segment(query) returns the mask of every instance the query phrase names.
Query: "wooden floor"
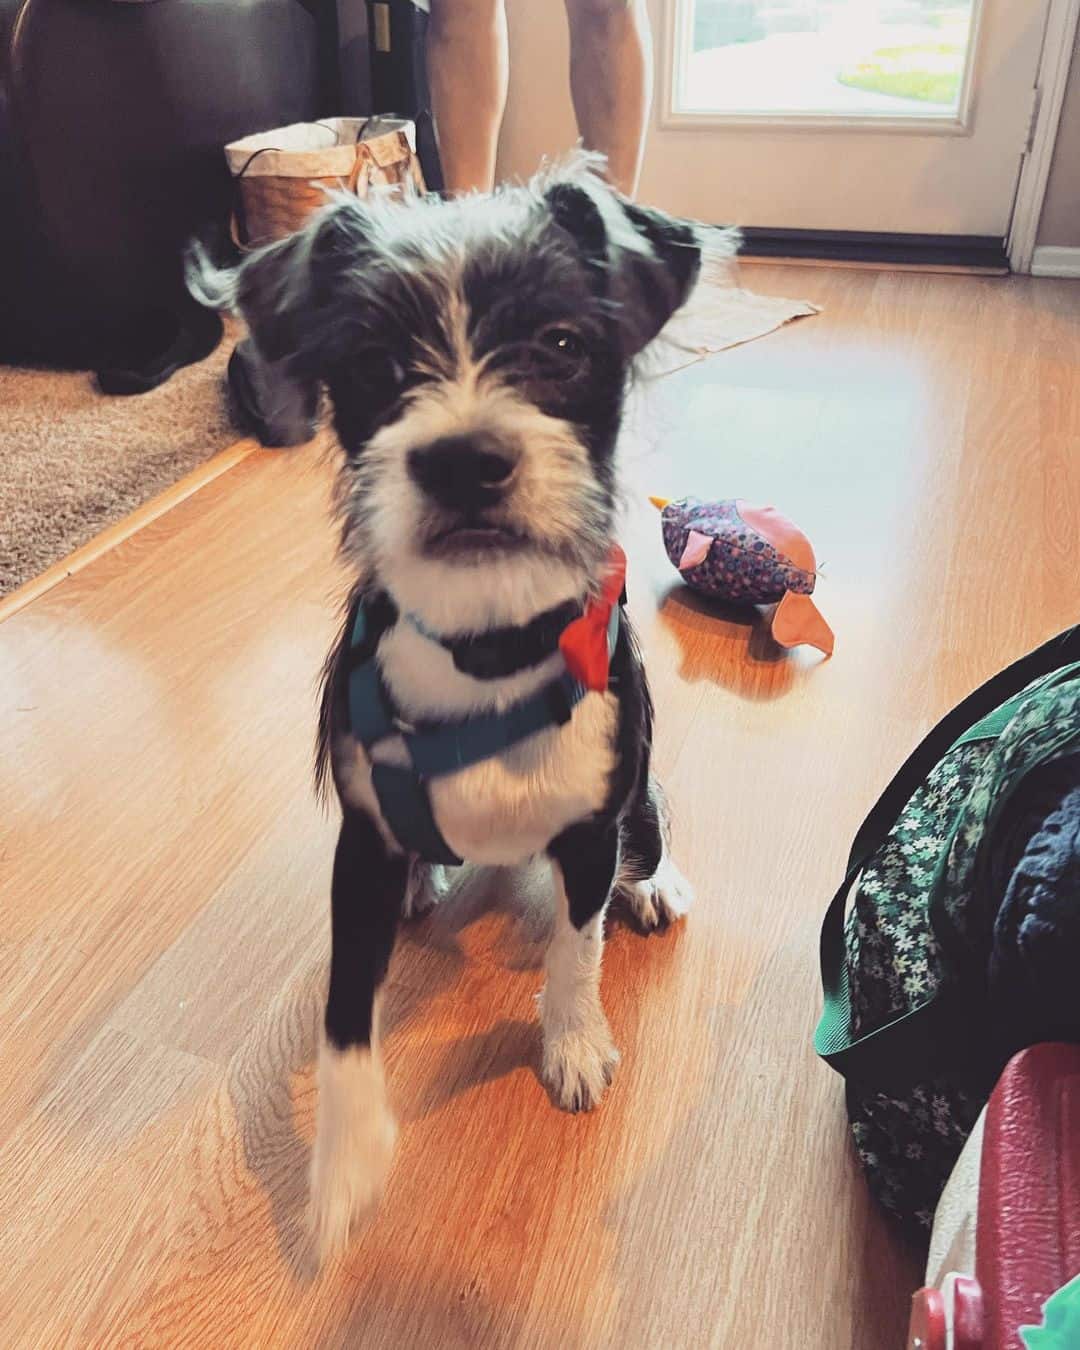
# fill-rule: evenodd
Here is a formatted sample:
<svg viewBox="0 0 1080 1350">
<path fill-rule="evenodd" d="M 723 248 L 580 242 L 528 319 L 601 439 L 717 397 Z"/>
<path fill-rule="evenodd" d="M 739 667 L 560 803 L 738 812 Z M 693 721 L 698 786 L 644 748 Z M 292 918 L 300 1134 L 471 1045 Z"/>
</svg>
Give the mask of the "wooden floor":
<svg viewBox="0 0 1080 1350">
<path fill-rule="evenodd" d="M 308 787 L 314 684 L 340 587 L 326 515 L 328 467 L 318 452 L 256 453 L 0 625 L 0 1339 L 4 1346 L 636 1347 L 899 1348 L 918 1267 L 868 1204 L 846 1137 L 840 1081 L 814 1059 L 809 1039 L 817 1014 L 816 929 L 858 822 L 898 762 L 935 717 L 995 669 L 1077 618 L 1080 569 L 1080 285 L 758 266 L 748 284 L 821 302 L 826 313 L 660 383 L 626 440 L 632 602 L 658 701 L 658 762 L 676 809 L 675 849 L 699 896 L 686 927 L 647 940 L 612 926 L 603 993 L 624 1062 L 603 1108 L 584 1118 L 556 1113 L 537 1079 L 540 930 L 534 899 L 506 875 L 407 932 L 394 957 L 386 1012 L 389 1087 L 403 1128 L 383 1212 L 346 1260 L 313 1277 L 300 1238 L 314 1103 L 312 1068 L 327 930 L 333 823 L 318 813 Z M 817 596 L 838 637 L 835 659 L 779 654 L 761 626 L 703 614 L 666 563 L 647 491 L 772 500 L 806 528 L 827 571 Z"/>
</svg>

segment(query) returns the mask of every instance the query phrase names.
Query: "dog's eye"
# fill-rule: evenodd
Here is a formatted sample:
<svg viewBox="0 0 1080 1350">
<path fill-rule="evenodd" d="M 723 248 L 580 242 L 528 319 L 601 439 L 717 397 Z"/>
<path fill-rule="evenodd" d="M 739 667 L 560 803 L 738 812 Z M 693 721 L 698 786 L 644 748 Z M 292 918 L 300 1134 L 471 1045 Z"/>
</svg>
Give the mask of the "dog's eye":
<svg viewBox="0 0 1080 1350">
<path fill-rule="evenodd" d="M 398 389 L 405 381 L 408 375 L 405 366 L 390 352 L 384 349 L 372 347 L 359 354 L 358 364 L 369 382 L 385 387 L 388 392 Z"/>
<path fill-rule="evenodd" d="M 584 359 L 587 354 L 584 342 L 577 333 L 566 327 L 555 326 L 543 331 L 539 336 L 539 340 L 543 347 L 553 355 L 570 363 L 577 363 Z"/>
</svg>

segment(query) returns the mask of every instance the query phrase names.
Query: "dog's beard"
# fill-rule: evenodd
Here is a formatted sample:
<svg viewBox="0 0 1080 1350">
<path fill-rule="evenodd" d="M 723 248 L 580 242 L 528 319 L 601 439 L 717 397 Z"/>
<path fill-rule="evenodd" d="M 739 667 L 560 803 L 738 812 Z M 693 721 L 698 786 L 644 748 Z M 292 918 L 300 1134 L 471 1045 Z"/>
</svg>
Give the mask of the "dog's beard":
<svg viewBox="0 0 1080 1350">
<path fill-rule="evenodd" d="M 587 449 L 571 424 L 550 416 L 492 378 L 472 379 L 428 385 L 412 396 L 400 419 L 378 430 L 351 471 L 345 504 L 345 550 L 361 573 L 434 631 L 444 633 L 482 632 L 493 627 L 519 624 L 565 600 L 582 597 L 594 582 L 610 545 L 613 510 L 611 490 L 597 478 Z M 514 445 L 521 455 L 512 486 L 504 499 L 474 516 L 451 513 L 431 502 L 408 474 L 408 453 L 446 436 L 482 432 Z M 457 526 L 479 521 L 491 526 L 491 538 L 470 548 L 467 535 L 460 550 L 447 545 Z"/>
</svg>

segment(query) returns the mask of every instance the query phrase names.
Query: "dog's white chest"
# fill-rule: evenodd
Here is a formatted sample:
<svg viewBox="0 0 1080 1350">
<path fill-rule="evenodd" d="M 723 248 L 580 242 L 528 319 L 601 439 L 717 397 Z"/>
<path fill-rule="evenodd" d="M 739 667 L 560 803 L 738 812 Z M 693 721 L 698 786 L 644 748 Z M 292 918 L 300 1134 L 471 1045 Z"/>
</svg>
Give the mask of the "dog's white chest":
<svg viewBox="0 0 1080 1350">
<path fill-rule="evenodd" d="M 458 772 L 431 780 L 427 788 L 437 826 L 450 848 L 465 860 L 490 865 L 511 865 L 543 850 L 564 828 L 602 808 L 607 798 L 614 763 L 618 705 L 612 694 L 592 692 L 577 703 L 568 722 L 535 735 L 500 754 Z M 382 668 L 391 678 L 404 716 L 421 719 L 434 715 L 461 716 L 475 710 L 477 683 L 455 671 L 446 653 L 416 650 L 416 639 L 406 634 L 388 645 Z M 388 837 L 393 835 L 378 806 L 366 752 L 352 737 L 343 737 L 334 753 L 339 788 L 348 801 L 379 819 Z M 525 697 L 553 676 L 551 666 L 515 678 L 512 698 Z M 374 759 L 407 764 L 401 741 L 390 741 L 374 748 Z"/>
<path fill-rule="evenodd" d="M 488 864 L 513 864 L 540 851 L 567 826 L 601 808 L 607 798 L 612 767 L 617 705 L 612 695 L 592 693 L 578 704 L 568 724 L 542 733 L 499 756 L 430 784 L 430 797 L 438 826 L 452 849 L 467 860 Z"/>
</svg>

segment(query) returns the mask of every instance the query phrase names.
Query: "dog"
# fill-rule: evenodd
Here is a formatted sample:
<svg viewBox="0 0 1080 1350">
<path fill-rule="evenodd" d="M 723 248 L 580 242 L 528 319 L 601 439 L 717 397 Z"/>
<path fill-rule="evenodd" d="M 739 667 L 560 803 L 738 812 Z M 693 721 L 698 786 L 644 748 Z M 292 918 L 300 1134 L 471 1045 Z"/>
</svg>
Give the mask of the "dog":
<svg viewBox="0 0 1080 1350">
<path fill-rule="evenodd" d="M 332 943 L 311 1176 L 311 1228 L 322 1256 L 339 1251 L 380 1196 L 396 1140 L 379 1051 L 378 1005 L 399 923 L 430 908 L 445 893 L 447 862 L 510 865 L 544 854 L 553 868 L 556 904 L 541 1003 L 542 1077 L 556 1105 L 572 1112 L 597 1106 L 620 1060 L 600 1000 L 604 909 L 619 894 L 645 930 L 669 923 L 686 913 L 692 893 L 669 856 L 665 801 L 650 771 L 653 708 L 637 642 L 619 599 L 621 565 L 614 544 L 618 499 L 614 455 L 628 381 L 638 358 L 687 300 L 707 259 L 731 254 L 735 238 L 631 203 L 606 186 L 594 160 L 580 156 L 488 196 L 396 202 L 337 197 L 300 232 L 253 255 L 230 275 L 196 265 L 192 286 L 206 303 L 239 311 L 263 369 L 272 373 L 280 410 L 299 409 L 304 427 L 318 386 L 327 389 L 343 457 L 338 493 L 344 557 L 355 579 L 341 631 L 325 665 L 318 737 L 317 783 L 335 788 L 343 816 L 331 880 Z"/>
</svg>

